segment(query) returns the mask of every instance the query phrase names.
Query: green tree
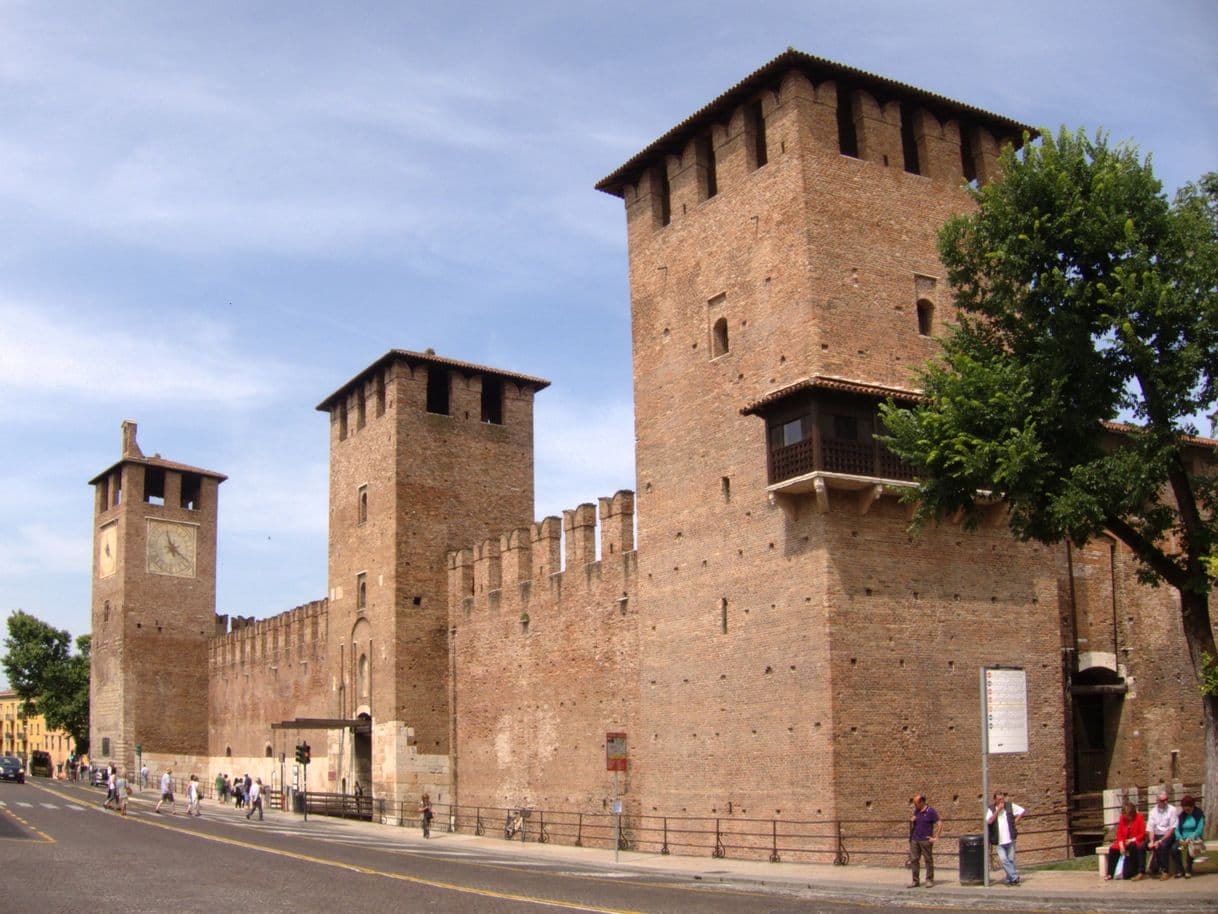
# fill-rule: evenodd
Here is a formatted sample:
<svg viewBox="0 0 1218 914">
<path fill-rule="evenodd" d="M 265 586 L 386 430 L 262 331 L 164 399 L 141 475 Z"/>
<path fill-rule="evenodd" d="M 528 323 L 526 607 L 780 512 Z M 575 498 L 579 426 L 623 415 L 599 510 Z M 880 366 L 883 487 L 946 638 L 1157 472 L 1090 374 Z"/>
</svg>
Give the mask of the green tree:
<svg viewBox="0 0 1218 914">
<path fill-rule="evenodd" d="M 1218 696 L 1205 688 L 1208 658 L 1218 656 L 1208 603 L 1217 571 L 1209 561 L 1218 551 L 1218 494 L 1214 448 L 1198 440 L 1197 417 L 1212 414 L 1218 395 L 1218 174 L 1183 188 L 1171 202 L 1136 148 L 1064 130 L 1002 157 L 1003 178 L 973 191 L 976 210 L 951 220 L 940 233 L 940 252 L 956 300 L 958 320 L 944 340 L 942 358 L 919 372 L 925 402 L 909 410 L 888 403 L 883 410 L 892 449 L 918 471 L 916 523 L 958 513 L 975 525 L 985 499 L 1000 498 L 1009 509 L 1010 527 L 1018 538 L 1046 543 L 1085 542 L 1107 530 L 1133 550 L 1143 582 L 1173 587 L 1179 595 L 1182 624 L 1203 710 L 1206 746 L 1206 814 L 1211 823 L 1218 819 Z"/>
<path fill-rule="evenodd" d="M 89 657 L 91 638 L 86 635 L 77 639 L 78 654 L 70 653 L 71 639 L 68 631 L 58 629 L 19 609 L 9 617 L 7 624 L 8 634 L 4 642 L 5 653 L 0 662 L 12 687 L 20 699 L 25 717 L 42 712 L 50 727 L 61 727 L 73 736 L 81 752 L 87 751 L 88 733 Z"/>
<path fill-rule="evenodd" d="M 78 755 L 89 752 L 89 694 L 91 635 L 81 635 L 76 638 L 76 652 L 50 667 L 44 679 L 43 687 L 36 700 L 49 728 L 63 729 L 72 736 Z"/>
</svg>

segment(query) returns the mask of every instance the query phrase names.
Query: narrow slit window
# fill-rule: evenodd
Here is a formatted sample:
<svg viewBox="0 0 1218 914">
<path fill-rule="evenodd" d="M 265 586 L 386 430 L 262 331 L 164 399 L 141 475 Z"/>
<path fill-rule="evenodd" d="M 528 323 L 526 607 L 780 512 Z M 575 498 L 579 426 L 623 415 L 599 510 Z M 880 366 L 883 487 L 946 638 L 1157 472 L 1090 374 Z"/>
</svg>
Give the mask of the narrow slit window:
<svg viewBox="0 0 1218 914">
<path fill-rule="evenodd" d="M 346 439 L 347 435 L 347 405 L 345 399 L 338 404 L 337 416 L 338 428 L 338 437 L 340 441 Z"/>
<path fill-rule="evenodd" d="M 662 227 L 671 224 L 671 191 L 668 178 L 666 162 L 662 162 L 657 168 L 657 179 L 660 204 L 660 220 Z"/>
<path fill-rule="evenodd" d="M 503 424 L 503 386 L 500 379 L 484 376 L 482 380 L 481 399 L 481 422 L 499 425 Z"/>
<path fill-rule="evenodd" d="M 766 130 L 762 102 L 758 99 L 750 104 L 746 110 L 746 119 L 749 129 L 754 168 L 759 168 L 767 164 L 768 160 Z"/>
<path fill-rule="evenodd" d="M 356 590 L 356 599 L 357 609 L 364 609 L 367 605 L 367 577 L 366 573 L 361 573 L 357 575 Z M 300 633 L 303 641 L 303 627 Z"/>
<path fill-rule="evenodd" d="M 703 199 L 709 199 L 717 195 L 717 173 L 712 133 L 706 133 L 701 136 L 697 143 L 697 153 L 698 164 L 702 166 L 703 176 Z"/>
<path fill-rule="evenodd" d="M 364 428 L 366 424 L 366 396 L 364 384 L 360 383 L 356 389 L 356 430 Z"/>
<path fill-rule="evenodd" d="M 201 495 L 202 479 L 198 474 L 186 473 L 181 478 L 180 506 L 185 509 L 192 510 L 198 510 L 201 502 Z"/>
<path fill-rule="evenodd" d="M 918 331 L 921 336 L 931 336 L 933 331 L 934 304 L 926 299 L 920 299 L 917 303 L 917 311 Z"/>
<path fill-rule="evenodd" d="M 904 170 L 909 173 L 922 175 L 919 158 L 917 144 L 913 128 L 914 116 L 914 109 L 908 105 L 901 105 L 901 135 L 904 165 Z"/>
<path fill-rule="evenodd" d="M 964 177 L 967 182 L 975 182 L 977 177 L 972 140 L 972 130 L 966 124 L 960 124 L 960 136 L 961 166 Z"/>
<path fill-rule="evenodd" d="M 384 414 L 386 407 L 386 389 L 385 380 L 383 372 L 378 372 L 374 381 L 376 417 L 380 417 Z"/>
<path fill-rule="evenodd" d="M 442 415 L 450 415 L 450 393 L 449 374 L 446 369 L 433 366 L 428 369 L 427 386 L 427 412 Z"/>
<path fill-rule="evenodd" d="M 165 472 L 162 468 L 148 467 L 145 469 L 144 486 L 144 503 L 163 506 L 165 502 Z"/>
<path fill-rule="evenodd" d="M 729 350 L 729 344 L 728 323 L 726 317 L 719 317 L 714 323 L 712 330 L 712 357 L 717 357 L 726 354 Z"/>
<path fill-rule="evenodd" d="M 859 153 L 857 133 L 854 119 L 852 93 L 846 86 L 839 84 L 837 88 L 837 119 L 839 150 L 842 155 L 857 158 Z"/>
<path fill-rule="evenodd" d="M 368 489 L 367 485 L 363 485 L 358 488 L 357 495 L 357 524 L 362 525 L 367 522 L 368 514 Z"/>
</svg>

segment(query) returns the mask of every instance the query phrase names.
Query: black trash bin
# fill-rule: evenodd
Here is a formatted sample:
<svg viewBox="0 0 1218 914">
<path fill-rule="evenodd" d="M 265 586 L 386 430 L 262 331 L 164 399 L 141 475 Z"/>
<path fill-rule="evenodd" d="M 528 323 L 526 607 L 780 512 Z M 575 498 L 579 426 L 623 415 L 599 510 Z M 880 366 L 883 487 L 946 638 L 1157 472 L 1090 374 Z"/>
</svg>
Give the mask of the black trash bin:
<svg viewBox="0 0 1218 914">
<path fill-rule="evenodd" d="M 983 860 L 984 854 L 984 836 L 979 834 L 964 835 L 959 838 L 959 884 L 964 885 L 978 885 L 984 882 Z"/>
</svg>

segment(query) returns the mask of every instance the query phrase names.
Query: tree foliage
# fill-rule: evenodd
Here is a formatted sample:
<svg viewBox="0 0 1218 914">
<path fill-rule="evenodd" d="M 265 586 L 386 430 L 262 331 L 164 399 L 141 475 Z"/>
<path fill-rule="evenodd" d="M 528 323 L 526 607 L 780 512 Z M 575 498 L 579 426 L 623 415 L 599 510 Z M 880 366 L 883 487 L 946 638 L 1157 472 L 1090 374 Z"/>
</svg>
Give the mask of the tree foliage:
<svg viewBox="0 0 1218 914">
<path fill-rule="evenodd" d="M 5 653 L 0 662 L 11 685 L 21 700 L 26 716 L 42 713 L 49 728 L 63 729 L 72 736 L 80 752 L 87 751 L 89 722 L 89 672 L 91 637 L 85 634 L 76 639 L 77 653 L 71 653 L 71 639 L 68 631 L 58 629 L 19 609 L 9 617 L 4 645 Z"/>
<path fill-rule="evenodd" d="M 1199 685 L 1205 681 L 1203 655 L 1216 656 L 1207 598 L 1218 577 L 1218 493 L 1213 446 L 1197 440 L 1199 417 L 1214 413 L 1218 390 L 1218 174 L 1207 175 L 1169 200 L 1137 148 L 1063 131 L 1002 155 L 1003 178 L 973 191 L 976 210 L 951 220 L 940 233 L 940 252 L 957 305 L 957 322 L 943 341 L 942 359 L 920 372 L 925 401 L 913 409 L 884 406 L 890 448 L 914 466 L 919 476 L 917 522 L 958 513 L 975 524 L 986 501 L 998 498 L 1010 509 L 1010 527 L 1018 537 L 1047 543 L 1088 540 L 1106 530 L 1130 546 L 1146 583 L 1165 583 L 1179 590 L 1186 638 Z M 1218 766 L 1218 698 L 1205 697 L 1209 785 Z"/>
</svg>

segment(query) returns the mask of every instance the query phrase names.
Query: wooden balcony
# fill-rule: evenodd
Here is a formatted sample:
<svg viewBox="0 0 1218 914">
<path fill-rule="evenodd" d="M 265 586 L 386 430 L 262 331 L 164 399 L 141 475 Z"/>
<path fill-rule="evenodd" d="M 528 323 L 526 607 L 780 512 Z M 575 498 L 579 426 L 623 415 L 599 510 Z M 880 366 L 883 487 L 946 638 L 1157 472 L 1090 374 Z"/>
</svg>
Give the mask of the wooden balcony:
<svg viewBox="0 0 1218 914">
<path fill-rule="evenodd" d="M 914 472 L 876 439 L 864 442 L 824 439 L 817 432 L 810 437 L 791 445 L 772 448 L 769 455 L 769 480 L 771 487 L 799 477 L 818 472 L 855 476 L 863 479 L 905 482 L 913 482 Z"/>
<path fill-rule="evenodd" d="M 817 432 L 810 437 L 790 445 L 771 448 L 769 455 L 769 483 L 767 490 L 771 497 L 815 494 L 819 512 L 828 511 L 828 490 L 835 489 L 859 493 L 858 509 L 864 514 L 885 491 L 914 487 L 913 470 L 875 439 L 863 442 L 826 439 Z"/>
</svg>

